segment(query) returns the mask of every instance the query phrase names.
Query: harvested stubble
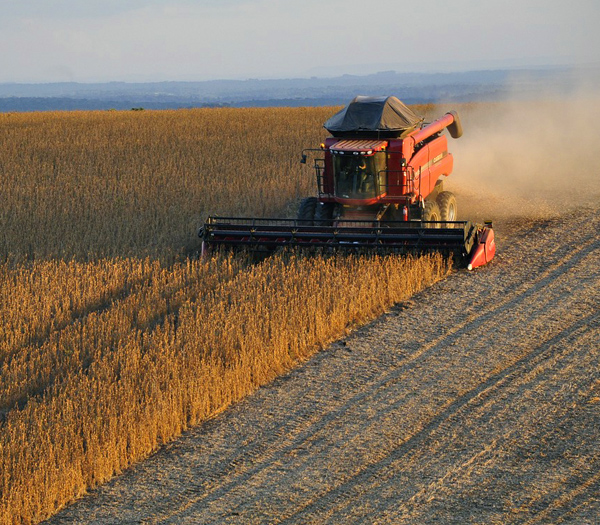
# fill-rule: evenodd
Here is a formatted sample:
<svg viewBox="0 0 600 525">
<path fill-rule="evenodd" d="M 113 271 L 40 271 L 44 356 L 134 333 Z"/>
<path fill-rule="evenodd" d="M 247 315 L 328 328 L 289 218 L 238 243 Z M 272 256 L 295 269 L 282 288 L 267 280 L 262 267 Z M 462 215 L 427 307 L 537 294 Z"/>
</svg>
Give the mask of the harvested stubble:
<svg viewBox="0 0 600 525">
<path fill-rule="evenodd" d="M 15 138 L 1 155 L 3 191 L 8 190 L 12 205 L 0 212 L 4 226 L 1 251 L 6 260 L 0 270 L 0 523 L 36 522 L 149 453 L 184 430 L 218 412 L 285 371 L 355 325 L 369 321 L 390 306 L 440 279 L 449 271 L 448 263 L 437 255 L 418 259 L 339 257 L 306 259 L 291 255 L 272 257 L 255 266 L 240 258 L 217 255 L 206 262 L 176 257 L 191 244 L 199 217 L 214 204 L 221 212 L 274 213 L 296 198 L 297 185 L 292 176 L 276 182 L 276 157 L 311 141 L 306 130 L 331 111 L 313 110 L 266 110 L 234 113 L 205 111 L 149 113 L 143 125 L 127 114 L 13 115 L 13 135 L 24 129 L 24 146 Z M 134 147 L 140 141 L 154 141 L 156 131 L 175 128 L 183 135 L 169 151 Z M 199 119 L 214 132 L 234 114 L 238 126 L 208 143 L 187 129 Z M 245 157 L 221 180 L 244 133 L 258 126 L 257 134 L 243 147 Z M 91 160 L 74 146 L 63 153 L 53 133 L 89 144 Z M 196 158 L 215 161 L 209 178 L 187 173 Z M 249 179 L 243 167 L 255 168 L 270 161 L 270 177 Z M 150 177 L 146 164 L 165 154 L 164 165 Z M 117 134 L 117 158 L 113 159 L 107 137 Z M 175 174 L 170 171 L 182 157 L 186 159 Z M 95 227 L 102 227 L 105 234 L 94 236 Z M 280 136 L 269 134 L 264 128 L 276 129 Z M 154 218 L 139 218 L 153 209 Z M 282 199 L 268 198 L 282 190 Z M 119 209 L 119 197 L 128 202 Z M 158 179 L 160 191 L 151 185 Z"/>
</svg>

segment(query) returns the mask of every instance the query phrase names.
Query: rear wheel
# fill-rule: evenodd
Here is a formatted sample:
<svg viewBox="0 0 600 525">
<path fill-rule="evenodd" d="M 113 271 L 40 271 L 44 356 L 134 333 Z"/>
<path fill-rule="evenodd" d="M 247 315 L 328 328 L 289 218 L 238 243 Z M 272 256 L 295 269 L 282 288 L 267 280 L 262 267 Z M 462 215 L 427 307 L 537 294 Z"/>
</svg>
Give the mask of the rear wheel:
<svg viewBox="0 0 600 525">
<path fill-rule="evenodd" d="M 441 221 L 441 216 L 440 209 L 436 201 L 426 201 L 423 211 L 423 221 Z M 439 224 L 434 224 L 429 227 L 439 228 Z"/>
<path fill-rule="evenodd" d="M 453 193 L 446 191 L 439 193 L 437 198 L 437 202 L 439 207 L 441 220 L 444 221 L 457 221 L 457 208 L 456 199 Z"/>
<path fill-rule="evenodd" d="M 333 216 L 335 208 L 335 203 L 317 203 L 315 211 L 314 220 L 314 226 L 331 226 L 332 224 Z"/>
<path fill-rule="evenodd" d="M 300 205 L 297 218 L 300 220 L 305 221 L 304 225 L 312 226 L 314 222 L 315 217 L 315 213 L 318 202 L 316 197 L 310 197 L 303 199 Z"/>
</svg>

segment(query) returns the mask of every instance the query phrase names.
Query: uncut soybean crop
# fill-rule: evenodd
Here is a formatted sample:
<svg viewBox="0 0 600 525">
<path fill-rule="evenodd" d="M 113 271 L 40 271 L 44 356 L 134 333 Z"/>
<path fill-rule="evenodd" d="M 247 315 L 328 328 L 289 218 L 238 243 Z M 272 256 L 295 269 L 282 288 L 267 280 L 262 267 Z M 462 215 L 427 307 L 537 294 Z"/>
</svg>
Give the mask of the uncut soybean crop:
<svg viewBox="0 0 600 525">
<path fill-rule="evenodd" d="M 217 414 L 341 335 L 446 275 L 450 265 L 437 255 L 412 260 L 395 257 L 302 257 L 282 253 L 253 265 L 243 258 L 221 253 L 199 261 L 196 230 L 206 215 L 292 216 L 299 199 L 314 192 L 314 174 L 301 170 L 298 160 L 300 150 L 319 144 L 326 134 L 321 125 L 333 108 L 209 109 L 150 112 L 85 112 L 0 115 L 0 189 L 4 204 L 0 220 L 0 523 L 37 523 L 88 490 L 145 457 L 189 427 Z"/>
</svg>

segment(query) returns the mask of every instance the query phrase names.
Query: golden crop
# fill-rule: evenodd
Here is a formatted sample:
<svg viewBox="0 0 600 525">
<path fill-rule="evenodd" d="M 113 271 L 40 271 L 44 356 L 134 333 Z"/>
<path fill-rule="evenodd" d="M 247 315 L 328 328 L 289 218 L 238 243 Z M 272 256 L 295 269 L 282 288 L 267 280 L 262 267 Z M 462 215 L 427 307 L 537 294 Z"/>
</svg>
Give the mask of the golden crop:
<svg viewBox="0 0 600 525">
<path fill-rule="evenodd" d="M 297 198 L 313 193 L 312 173 L 301 173 L 297 161 L 300 149 L 319 143 L 324 134 L 320 126 L 332 109 L 314 109 L 200 110 L 152 112 L 97 112 L 0 115 L 0 189 L 4 203 L 0 216 L 0 523 L 37 522 L 195 424 L 209 418 L 357 325 L 365 322 L 445 275 L 450 267 L 439 255 L 409 260 L 397 257 L 303 257 L 283 253 L 253 265 L 241 257 L 217 254 L 206 260 L 185 256 L 197 249 L 196 230 L 205 214 L 268 215 L 288 214 Z"/>
<path fill-rule="evenodd" d="M 173 256 L 197 245 L 196 230 L 205 214 L 273 215 L 283 213 L 291 200 L 314 192 L 313 176 L 306 170 L 301 174 L 299 158 L 302 148 L 318 144 L 324 135 L 321 125 L 327 112 L 321 108 L 293 109 L 212 109 L 153 112 L 95 112 L 12 114 L 0 114 L 0 132 L 2 139 L 0 150 L 0 190 L 5 204 L 0 211 L 0 256 L 61 257 L 88 260 L 101 256 Z"/>
</svg>

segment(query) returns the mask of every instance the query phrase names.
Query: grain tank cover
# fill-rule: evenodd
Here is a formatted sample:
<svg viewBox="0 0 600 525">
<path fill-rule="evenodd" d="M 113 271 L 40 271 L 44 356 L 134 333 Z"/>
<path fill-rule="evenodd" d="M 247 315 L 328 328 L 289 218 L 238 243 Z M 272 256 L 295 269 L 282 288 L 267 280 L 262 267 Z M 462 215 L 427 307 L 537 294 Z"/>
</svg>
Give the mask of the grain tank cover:
<svg viewBox="0 0 600 525">
<path fill-rule="evenodd" d="M 382 138 L 398 138 L 411 132 L 423 122 L 423 118 L 419 117 L 395 96 L 381 97 L 357 96 L 346 107 L 326 121 L 324 126 L 334 137 L 345 136 L 375 137 Z"/>
</svg>

